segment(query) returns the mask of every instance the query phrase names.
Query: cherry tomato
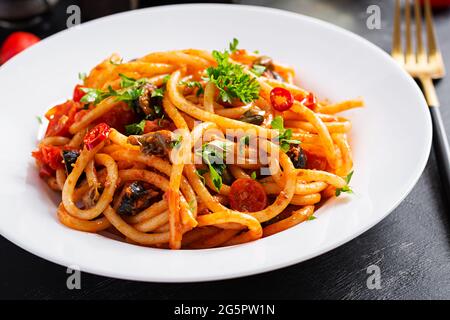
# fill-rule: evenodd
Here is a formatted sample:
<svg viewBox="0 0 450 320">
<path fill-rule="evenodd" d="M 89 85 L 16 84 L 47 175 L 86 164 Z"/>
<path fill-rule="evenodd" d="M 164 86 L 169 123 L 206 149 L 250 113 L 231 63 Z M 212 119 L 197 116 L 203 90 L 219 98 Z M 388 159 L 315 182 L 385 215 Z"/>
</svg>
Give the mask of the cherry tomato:
<svg viewBox="0 0 450 320">
<path fill-rule="evenodd" d="M 323 157 L 318 156 L 305 150 L 303 150 L 303 151 L 306 156 L 306 169 L 325 170 L 327 166 L 327 160 Z"/>
<path fill-rule="evenodd" d="M 122 133 L 125 133 L 125 126 L 133 123 L 137 122 L 136 114 L 134 112 L 126 103 L 120 103 L 104 115 L 97 119 L 96 123 L 106 123 L 106 124 Z"/>
<path fill-rule="evenodd" d="M 26 32 L 15 32 L 10 34 L 4 42 L 0 51 L 0 64 L 4 63 L 14 56 L 35 43 L 40 41 L 40 38 L 39 38 L 33 34 Z"/>
<path fill-rule="evenodd" d="M 307 107 L 312 110 L 316 107 L 317 101 L 315 95 L 312 93 L 310 93 L 306 96 L 307 97 L 303 99 L 302 103 Z"/>
<path fill-rule="evenodd" d="M 53 170 L 64 168 L 63 160 L 62 155 L 62 147 L 53 146 L 49 145 L 43 145 L 36 151 L 32 152 L 32 156 L 39 161 L 42 167 L 47 166 L 49 167 L 45 168 L 44 167 L 44 171 L 49 171 L 49 168 Z"/>
<path fill-rule="evenodd" d="M 76 114 L 80 111 L 81 105 L 78 103 L 70 100 L 52 108 L 44 116 L 49 120 L 49 124 L 45 136 L 70 136 L 69 130 L 70 126 L 74 123 Z"/>
<path fill-rule="evenodd" d="M 83 85 L 77 84 L 74 89 L 73 94 L 73 100 L 76 102 L 80 102 L 80 101 L 86 93 L 82 90 L 84 87 Z"/>
<path fill-rule="evenodd" d="M 430 0 L 430 3 L 432 7 L 443 7 L 450 6 L 450 0 Z M 421 3 L 423 4 L 426 2 L 423 0 L 421 0 Z"/>
<path fill-rule="evenodd" d="M 229 197 L 229 202 L 232 209 L 243 212 L 254 212 L 262 210 L 267 206 L 267 196 L 263 187 L 261 184 L 254 180 L 249 178 L 241 178 L 234 181 L 231 186 Z"/>
<path fill-rule="evenodd" d="M 270 93 L 270 97 L 271 103 L 274 109 L 278 111 L 285 111 L 289 109 L 293 105 L 294 99 L 293 94 L 292 96 L 291 92 L 284 88 L 280 87 L 276 87 L 272 89 Z"/>
<path fill-rule="evenodd" d="M 87 150 L 91 150 L 97 146 L 99 144 L 108 138 L 111 128 L 105 123 L 100 123 L 93 128 L 88 132 L 84 138 L 84 145 L 86 146 Z"/>
</svg>

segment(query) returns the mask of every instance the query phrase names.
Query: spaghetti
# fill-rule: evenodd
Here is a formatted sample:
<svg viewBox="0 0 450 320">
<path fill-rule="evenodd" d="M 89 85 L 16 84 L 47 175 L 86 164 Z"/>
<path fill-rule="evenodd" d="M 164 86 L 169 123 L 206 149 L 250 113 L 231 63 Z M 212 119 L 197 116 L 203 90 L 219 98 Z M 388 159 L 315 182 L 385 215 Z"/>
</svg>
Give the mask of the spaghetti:
<svg viewBox="0 0 450 320">
<path fill-rule="evenodd" d="M 274 234 L 313 218 L 314 211 L 330 197 L 352 191 L 348 185 L 352 172 L 353 161 L 347 135 L 351 128 L 351 122 L 335 113 L 364 105 L 360 98 L 334 104 L 318 101 L 314 94 L 294 84 L 294 69 L 275 62 L 270 58 L 238 48 L 236 39 L 228 50 L 211 52 L 193 49 L 153 53 L 126 63 L 116 54 L 101 62 L 75 88 L 73 98 L 49 110 L 46 114 L 49 123 L 44 137 L 33 154 L 41 176 L 53 190 L 62 191 L 62 200 L 57 209 L 57 217 L 66 227 L 87 232 L 111 232 L 122 236 L 129 243 L 159 248 L 190 249 L 218 247 L 244 243 Z"/>
</svg>

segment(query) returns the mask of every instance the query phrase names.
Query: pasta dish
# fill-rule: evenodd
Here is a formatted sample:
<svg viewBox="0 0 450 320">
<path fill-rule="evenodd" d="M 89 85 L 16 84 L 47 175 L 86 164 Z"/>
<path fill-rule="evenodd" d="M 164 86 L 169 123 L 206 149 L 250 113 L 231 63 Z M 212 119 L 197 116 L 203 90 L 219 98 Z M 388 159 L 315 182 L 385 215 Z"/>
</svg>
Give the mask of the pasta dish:
<svg viewBox="0 0 450 320">
<path fill-rule="evenodd" d="M 75 230 L 112 235 L 132 244 L 159 248 L 182 249 L 211 248 L 241 244 L 274 234 L 314 218 L 314 212 L 329 198 L 352 192 L 349 184 L 353 171 L 352 155 L 347 135 L 351 128 L 351 122 L 337 113 L 364 105 L 361 99 L 331 103 L 296 85 L 294 70 L 264 55 L 238 48 L 239 42 L 234 38 L 227 50 L 215 51 L 192 49 L 157 52 L 126 62 L 117 54 L 108 57 L 87 74 L 80 74 L 80 84 L 76 85 L 71 99 L 50 109 L 45 115 L 48 124 L 45 135 L 33 153 L 41 177 L 51 189 L 62 193 L 62 199 L 57 209 L 58 220 L 64 225 Z"/>
</svg>

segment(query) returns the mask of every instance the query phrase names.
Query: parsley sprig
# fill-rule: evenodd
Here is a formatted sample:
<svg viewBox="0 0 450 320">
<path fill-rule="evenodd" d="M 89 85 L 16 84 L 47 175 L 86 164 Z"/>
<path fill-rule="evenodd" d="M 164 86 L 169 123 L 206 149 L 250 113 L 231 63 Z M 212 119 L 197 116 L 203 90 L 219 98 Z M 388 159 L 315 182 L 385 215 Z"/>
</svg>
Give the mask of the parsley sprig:
<svg viewBox="0 0 450 320">
<path fill-rule="evenodd" d="M 206 71 L 207 75 L 204 79 L 207 81 L 214 83 L 219 90 L 219 96 L 222 101 L 230 103 L 236 98 L 240 100 L 244 103 L 249 103 L 259 98 L 260 87 L 257 81 L 249 75 L 245 73 L 243 67 L 240 65 L 231 63 L 229 59 L 229 52 L 227 51 L 221 52 L 214 50 L 212 54 L 217 63 L 217 67 L 209 67 Z M 230 44 L 230 50 L 236 50 L 237 43 L 237 39 L 234 39 L 232 44 Z"/>
<path fill-rule="evenodd" d="M 301 141 L 293 139 L 292 138 L 292 129 L 285 129 L 284 126 L 284 122 L 282 117 L 281 116 L 277 116 L 272 120 L 271 125 L 272 129 L 278 130 L 279 134 L 276 139 L 279 143 L 280 148 L 283 152 L 287 152 L 290 148 L 290 144 L 299 144 L 302 142 Z"/>
<path fill-rule="evenodd" d="M 335 195 L 338 196 L 343 192 L 350 193 L 350 194 L 354 192 L 348 184 L 350 183 L 353 173 L 353 171 L 351 171 L 347 176 L 345 180 L 347 184 L 347 185 L 342 188 L 337 188 L 335 192 Z"/>
<path fill-rule="evenodd" d="M 225 161 L 227 152 L 228 152 L 231 144 L 225 141 L 212 141 L 212 142 L 204 144 L 201 149 L 196 153 L 202 156 L 203 161 L 208 167 L 211 179 L 217 191 L 220 190 L 223 183 L 222 178 L 223 173 L 226 167 Z"/>
<path fill-rule="evenodd" d="M 198 81 L 181 81 L 180 85 L 184 85 L 189 88 L 197 88 L 196 95 L 197 97 L 204 93 L 204 89 L 202 84 Z"/>
<path fill-rule="evenodd" d="M 121 80 L 120 84 L 121 88 L 120 90 L 114 90 L 110 85 L 106 91 L 98 89 L 92 88 L 81 88 L 86 93 L 80 101 L 84 103 L 91 103 L 96 105 L 105 99 L 109 97 L 116 97 L 116 101 L 123 101 L 130 104 L 141 96 L 143 91 L 143 85 L 148 82 L 145 78 L 137 80 L 129 77 L 123 74 L 119 74 Z M 158 91 L 158 95 L 163 95 L 164 91 Z"/>
<path fill-rule="evenodd" d="M 139 122 L 128 125 L 125 126 L 126 134 L 129 135 L 141 135 L 144 131 L 146 120 L 144 119 Z"/>
</svg>

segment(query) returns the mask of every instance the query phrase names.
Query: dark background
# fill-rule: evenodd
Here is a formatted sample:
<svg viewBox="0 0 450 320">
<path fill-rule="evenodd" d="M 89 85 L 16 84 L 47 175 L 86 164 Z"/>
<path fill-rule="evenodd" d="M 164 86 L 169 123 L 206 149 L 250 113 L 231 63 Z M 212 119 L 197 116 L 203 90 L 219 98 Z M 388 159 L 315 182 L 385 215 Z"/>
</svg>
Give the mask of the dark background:
<svg viewBox="0 0 450 320">
<path fill-rule="evenodd" d="M 68 290 L 66 286 L 66 268 L 53 264 L 28 253 L 1 237 L 0 242 L 1 261 L 0 266 L 0 298 L 5 299 L 132 299 L 136 298 L 145 299 L 291 299 L 450 299 L 450 232 L 449 207 L 444 201 L 444 196 L 441 191 L 435 160 L 432 152 L 424 173 L 411 193 L 392 214 L 363 235 L 332 251 L 311 260 L 283 269 L 259 275 L 231 280 L 189 284 L 160 284 L 125 281 L 82 273 L 81 290 Z M 301 0 L 263 1 L 252 0 L 238 2 L 280 8 L 313 16 L 333 23 L 355 32 L 389 52 L 391 40 L 393 1 L 347 0 Z M 89 15 L 82 15 L 83 21 L 125 9 L 126 4 L 115 1 L 62 1 L 51 12 L 43 16 L 43 22 L 25 29 L 43 38 L 65 28 L 66 8 L 69 4 L 79 4 L 89 7 Z M 450 67 L 450 9 L 435 11 L 435 21 L 439 41 L 447 67 Z M 450 80 L 446 78 L 438 83 L 437 88 L 442 107 L 442 114 L 448 131 L 450 132 Z M 367 7 L 377 3 L 381 8 L 382 30 L 370 30 L 366 27 Z M 368 266 L 374 264 L 381 268 L 381 290 L 369 290 L 366 285 Z M 0 27 L 0 43 L 12 31 Z M 164 1 L 141 1 L 141 6 L 164 4 Z"/>
</svg>

